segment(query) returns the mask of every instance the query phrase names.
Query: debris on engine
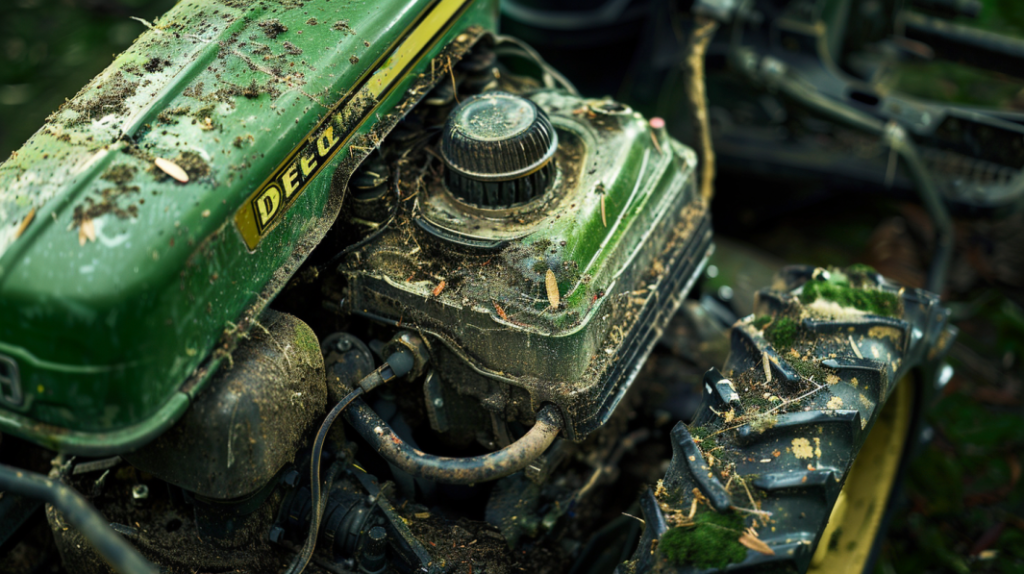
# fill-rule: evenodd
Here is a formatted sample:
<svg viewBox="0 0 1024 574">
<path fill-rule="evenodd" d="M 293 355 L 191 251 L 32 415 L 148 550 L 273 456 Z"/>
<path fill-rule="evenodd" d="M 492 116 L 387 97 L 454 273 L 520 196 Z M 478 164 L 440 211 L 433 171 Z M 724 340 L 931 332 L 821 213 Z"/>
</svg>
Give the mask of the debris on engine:
<svg viewBox="0 0 1024 574">
<path fill-rule="evenodd" d="M 897 50 L 892 43 L 837 68 L 830 55 L 844 45 L 827 0 L 682 3 L 653 29 L 650 42 L 674 48 L 628 68 L 641 81 L 666 59 L 673 70 L 664 92 L 590 98 L 523 40 L 498 33 L 498 18 L 575 35 L 605 17 L 605 8 L 572 25 L 521 2 L 394 0 L 380 2 L 181 0 L 126 52 L 63 107 L 0 170 L 0 433 L 12 449 L 0 465 L 0 525 L 0 553 L 23 537 L 52 556 L 17 568 L 85 574 L 170 572 L 510 574 L 514 572 L 628 574 L 869 568 L 891 493 L 898 489 L 925 404 L 952 375 L 944 360 L 958 334 L 940 297 L 949 266 L 948 182 L 923 167 L 937 145 L 966 150 L 970 137 L 893 97 L 848 91 L 848 76 Z M 706 288 L 716 274 L 711 213 L 717 144 L 729 159 L 747 152 L 714 135 L 735 125 L 712 101 L 730 90 L 706 90 L 704 65 L 725 55 L 745 79 L 888 145 L 887 187 L 910 176 L 935 227 L 931 290 L 901 286 L 867 265 L 784 267 L 742 307 L 729 285 Z M 1022 130 L 1011 121 L 942 107 L 943 118 L 962 114 L 965 129 L 1010 143 Z M 825 134 L 824 119 L 786 124 L 784 111 L 763 102 L 757 114 L 780 118 L 758 136 L 769 142 L 783 129 Z M 1015 161 L 1023 141 L 983 161 Z M 593 59 L 572 72 L 606 74 Z"/>
</svg>

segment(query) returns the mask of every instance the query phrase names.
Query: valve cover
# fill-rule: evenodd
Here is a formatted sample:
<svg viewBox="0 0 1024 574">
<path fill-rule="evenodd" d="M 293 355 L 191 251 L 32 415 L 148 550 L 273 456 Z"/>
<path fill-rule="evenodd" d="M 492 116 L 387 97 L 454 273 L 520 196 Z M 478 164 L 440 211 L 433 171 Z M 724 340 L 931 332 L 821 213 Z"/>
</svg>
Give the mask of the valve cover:
<svg viewBox="0 0 1024 574">
<path fill-rule="evenodd" d="M 546 401 L 558 404 L 568 424 L 567 435 L 578 440 L 603 424 L 629 387 L 639 367 L 694 280 L 712 245 L 706 206 L 695 188 L 696 155 L 624 105 L 608 100 L 586 100 L 554 89 L 523 96 L 484 93 L 455 107 L 440 143 L 446 175 L 425 175 L 411 217 L 396 223 L 347 266 L 350 311 L 432 335 L 482 379 L 527 393 L 533 413 Z M 550 165 L 550 179 L 526 196 L 507 197 L 495 203 L 490 195 L 467 197 L 465 180 L 488 182 L 482 175 L 536 172 Z M 519 158 L 496 158 L 498 142 L 543 131 L 543 118 L 553 127 L 551 160 L 545 160 L 543 138 L 519 145 Z M 490 125 L 464 130 L 453 144 L 452 125 L 489 121 Z M 451 381 L 464 394 L 476 393 L 465 382 Z M 437 373 L 452 380 L 450 364 Z M 495 100 L 506 109 L 493 110 Z"/>
</svg>

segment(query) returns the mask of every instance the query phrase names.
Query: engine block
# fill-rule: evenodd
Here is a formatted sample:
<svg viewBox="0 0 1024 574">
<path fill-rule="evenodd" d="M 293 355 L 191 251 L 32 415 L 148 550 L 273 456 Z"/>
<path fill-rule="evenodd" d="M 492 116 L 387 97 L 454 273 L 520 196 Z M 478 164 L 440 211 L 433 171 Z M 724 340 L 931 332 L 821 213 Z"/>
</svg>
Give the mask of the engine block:
<svg viewBox="0 0 1024 574">
<path fill-rule="evenodd" d="M 440 146 L 443 174 L 427 168 L 402 200 L 415 202 L 411 215 L 383 232 L 345 267 L 350 289 L 346 303 L 354 313 L 430 335 L 439 342 L 433 352 L 442 378 L 461 395 L 475 396 L 488 409 L 510 419 L 527 419 L 545 403 L 555 403 L 567 422 L 566 435 L 578 441 L 603 424 L 632 383 L 637 370 L 692 283 L 712 247 L 707 209 L 695 186 L 696 155 L 628 107 L 611 100 L 583 99 L 558 90 L 539 90 L 525 97 L 504 93 L 484 93 L 460 104 L 450 113 Z"/>
</svg>

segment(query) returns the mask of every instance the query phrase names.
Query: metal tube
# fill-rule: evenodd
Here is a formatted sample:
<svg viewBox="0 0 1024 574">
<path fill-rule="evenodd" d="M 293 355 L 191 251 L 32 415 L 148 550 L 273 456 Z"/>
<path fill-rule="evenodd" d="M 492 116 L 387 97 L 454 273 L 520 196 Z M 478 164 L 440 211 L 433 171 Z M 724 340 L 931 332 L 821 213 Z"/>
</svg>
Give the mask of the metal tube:
<svg viewBox="0 0 1024 574">
<path fill-rule="evenodd" d="M 130 544 L 110 527 L 106 519 L 73 488 L 39 474 L 0 464 L 0 490 L 45 501 L 58 510 L 92 545 L 114 570 L 122 574 L 158 574 L 159 570 L 145 558 Z"/>
<path fill-rule="evenodd" d="M 470 457 L 442 457 L 424 453 L 409 446 L 361 399 L 356 399 L 344 415 L 348 422 L 375 450 L 391 463 L 414 476 L 451 484 L 473 484 L 495 480 L 523 469 L 544 452 L 556 439 L 563 423 L 562 418 L 553 405 L 546 405 L 538 412 L 537 421 L 527 434 L 503 449 L 483 455 Z"/>
</svg>

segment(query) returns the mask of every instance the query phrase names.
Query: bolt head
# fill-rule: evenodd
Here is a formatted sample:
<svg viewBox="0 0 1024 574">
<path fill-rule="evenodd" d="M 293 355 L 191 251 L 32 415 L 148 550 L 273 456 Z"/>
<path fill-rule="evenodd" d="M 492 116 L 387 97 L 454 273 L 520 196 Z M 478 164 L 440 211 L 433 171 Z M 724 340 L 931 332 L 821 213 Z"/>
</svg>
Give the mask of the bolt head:
<svg viewBox="0 0 1024 574">
<path fill-rule="evenodd" d="M 352 343 L 347 339 L 342 338 L 337 341 L 335 345 L 336 349 L 341 352 L 346 352 L 352 348 Z"/>
<path fill-rule="evenodd" d="M 132 491 L 132 495 L 133 499 L 138 500 L 144 499 L 148 498 L 149 491 L 148 487 L 144 484 L 138 484 L 133 486 Z"/>
</svg>

